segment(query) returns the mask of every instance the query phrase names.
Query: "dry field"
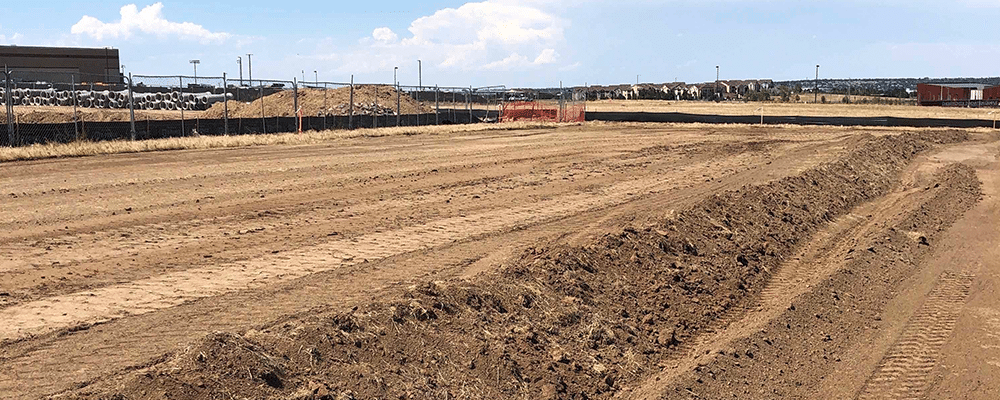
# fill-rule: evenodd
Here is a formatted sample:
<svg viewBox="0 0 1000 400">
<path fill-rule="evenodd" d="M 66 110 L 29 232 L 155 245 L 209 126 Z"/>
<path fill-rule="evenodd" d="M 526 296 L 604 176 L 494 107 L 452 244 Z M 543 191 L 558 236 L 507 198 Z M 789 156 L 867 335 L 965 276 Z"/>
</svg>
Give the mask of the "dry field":
<svg viewBox="0 0 1000 400">
<path fill-rule="evenodd" d="M 761 115 L 761 106 L 765 115 L 774 116 L 829 116 L 852 117 L 881 117 L 885 116 L 915 118 L 970 119 L 980 119 L 989 120 L 993 118 L 989 113 L 998 109 L 977 108 L 929 107 L 898 105 L 826 104 L 804 103 L 752 102 L 745 103 L 733 102 L 672 101 L 648 100 L 631 101 L 617 100 L 602 100 L 587 103 L 587 111 L 630 112 L 670 112 L 715 115 Z"/>
<path fill-rule="evenodd" d="M 66 398 L 70 399 L 667 398 L 994 398 L 1000 387 L 993 365 L 1000 363 L 1000 306 L 994 301 L 1000 278 L 1000 136 L 984 131 L 631 124 L 580 124 L 325 137 L 244 147 L 201 148 L 1 162 L 0 171 L 0 395 L 5 399 Z"/>
</svg>

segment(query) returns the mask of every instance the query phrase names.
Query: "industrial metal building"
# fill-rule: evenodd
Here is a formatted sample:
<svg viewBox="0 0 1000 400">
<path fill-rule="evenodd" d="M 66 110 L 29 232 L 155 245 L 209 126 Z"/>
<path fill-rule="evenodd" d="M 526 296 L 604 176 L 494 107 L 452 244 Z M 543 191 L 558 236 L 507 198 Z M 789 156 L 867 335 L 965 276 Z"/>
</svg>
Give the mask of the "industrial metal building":
<svg viewBox="0 0 1000 400">
<path fill-rule="evenodd" d="M 996 106 L 1000 100 L 1000 86 L 988 87 L 982 84 L 959 84 L 944 83 L 940 84 L 917 84 L 918 101 L 920 105 L 937 106 Z"/>
<path fill-rule="evenodd" d="M 72 81 L 79 83 L 122 83 L 123 79 L 120 67 L 119 49 L 109 48 L 79 48 L 16 46 L 0 46 L 0 68 L 4 67 L 13 72 L 12 76 L 16 81 L 27 82 L 49 82 L 68 83 Z"/>
</svg>

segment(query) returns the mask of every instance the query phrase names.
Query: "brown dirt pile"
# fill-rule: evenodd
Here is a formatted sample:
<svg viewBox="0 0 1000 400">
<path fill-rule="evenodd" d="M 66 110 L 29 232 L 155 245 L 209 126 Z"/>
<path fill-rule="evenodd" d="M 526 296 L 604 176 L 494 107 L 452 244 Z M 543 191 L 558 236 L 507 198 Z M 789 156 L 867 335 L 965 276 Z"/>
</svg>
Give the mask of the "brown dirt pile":
<svg viewBox="0 0 1000 400">
<path fill-rule="evenodd" d="M 819 394 L 812 392 L 825 377 L 833 376 L 844 367 L 840 356 L 848 354 L 853 343 L 872 343 L 880 327 L 880 315 L 887 300 L 892 298 L 904 280 L 911 276 L 922 260 L 933 251 L 935 240 L 953 223 L 976 204 L 982 193 L 975 169 L 967 165 L 953 164 L 938 172 L 934 184 L 925 190 L 933 191 L 932 197 L 894 226 L 887 227 L 880 239 L 867 243 L 860 243 L 849 256 L 853 261 L 813 290 L 797 299 L 791 308 L 765 326 L 760 332 L 734 343 L 730 349 L 705 365 L 686 375 L 664 390 L 661 396 L 667 398 L 688 397 L 712 399 L 731 398 L 763 399 L 768 398 L 815 398 Z M 920 231 L 921 236 L 908 235 Z"/>
<path fill-rule="evenodd" d="M 37 107 L 16 107 L 16 123 L 23 124 L 70 123 L 74 121 L 73 107 L 47 106 L 39 106 Z M 130 122 L 130 110 L 110 110 L 81 108 L 76 111 L 76 121 L 91 122 Z M 180 119 L 180 112 L 166 111 L 135 111 L 136 120 L 161 120 Z M 197 119 L 200 112 L 186 112 L 186 119 Z M 6 123 L 6 116 L 0 113 L 0 123 Z"/>
<path fill-rule="evenodd" d="M 317 89 L 299 89 L 298 94 L 299 107 L 303 109 L 303 116 L 320 116 L 349 115 L 351 87 L 325 90 Z M 396 111 L 397 91 L 391 86 L 359 85 L 354 89 L 354 115 L 371 115 L 376 113 L 382 115 L 394 115 Z M 264 115 L 271 117 L 277 116 L 290 117 L 295 115 L 294 109 L 295 95 L 294 91 L 286 90 L 263 97 Z M 229 118 L 261 118 L 261 98 L 250 103 L 229 101 Z M 434 112 L 432 109 L 414 100 L 403 92 L 399 94 L 400 114 L 407 115 Z M 216 103 L 203 114 L 202 118 L 222 118 L 225 106 L 221 103 Z"/>
<path fill-rule="evenodd" d="M 932 143 L 966 140 L 961 132 L 870 138 L 843 159 L 770 184 L 721 193 L 653 226 L 628 228 L 584 246 L 530 249 L 519 261 L 471 281 L 430 282 L 414 287 L 399 299 L 378 302 L 341 313 L 319 313 L 289 320 L 263 331 L 212 335 L 158 366 L 77 392 L 77 398 L 272 398 L 295 399 L 406 398 L 499 398 L 530 397 L 575 399 L 608 398 L 624 386 L 658 370 L 679 345 L 731 310 L 748 305 L 781 261 L 821 225 L 866 200 L 886 194 L 906 163 Z"/>
</svg>

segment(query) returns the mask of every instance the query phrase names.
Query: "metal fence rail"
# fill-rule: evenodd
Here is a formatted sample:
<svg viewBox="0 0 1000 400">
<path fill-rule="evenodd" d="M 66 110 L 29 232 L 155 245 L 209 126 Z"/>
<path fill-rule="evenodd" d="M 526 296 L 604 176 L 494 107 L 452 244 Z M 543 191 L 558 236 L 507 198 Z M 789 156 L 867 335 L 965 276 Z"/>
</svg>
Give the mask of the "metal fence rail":
<svg viewBox="0 0 1000 400">
<path fill-rule="evenodd" d="M 204 135 L 225 135 L 299 132 L 317 130 L 474 123 L 499 121 L 504 99 L 504 86 L 480 88 L 466 87 L 415 86 L 291 80 L 231 79 L 227 77 L 135 75 L 124 76 L 123 82 L 102 82 L 104 77 L 68 74 L 66 82 L 47 82 L 27 81 L 8 71 L 1 71 L 0 100 L 5 106 L 0 127 L 0 144 L 10 146 L 57 142 L 117 140 L 136 140 Z"/>
</svg>

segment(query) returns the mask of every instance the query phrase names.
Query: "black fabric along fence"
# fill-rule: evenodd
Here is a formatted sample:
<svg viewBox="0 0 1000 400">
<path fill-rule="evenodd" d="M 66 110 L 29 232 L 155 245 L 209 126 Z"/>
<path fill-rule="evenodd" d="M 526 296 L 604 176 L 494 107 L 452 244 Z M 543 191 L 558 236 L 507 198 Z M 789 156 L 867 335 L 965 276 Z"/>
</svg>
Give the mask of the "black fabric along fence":
<svg viewBox="0 0 1000 400">
<path fill-rule="evenodd" d="M 297 117 L 269 117 L 265 118 L 231 118 L 227 121 L 222 119 L 156 120 L 135 121 L 136 140 L 206 135 L 233 135 L 275 133 L 293 133 L 298 131 Z M 14 146 L 50 143 L 66 143 L 78 140 L 98 141 L 131 139 L 130 121 L 94 122 L 28 124 L 16 125 L 14 135 L 9 135 L 7 125 L 0 125 L 0 145 L 8 145 L 12 136 Z M 313 131 L 333 129 L 352 129 L 397 126 L 397 115 L 356 115 L 350 116 L 302 117 L 302 131 Z M 480 110 L 458 110 L 454 112 L 442 109 L 440 116 L 432 113 L 399 116 L 399 126 L 416 126 L 478 123 L 486 114 Z"/>
</svg>

